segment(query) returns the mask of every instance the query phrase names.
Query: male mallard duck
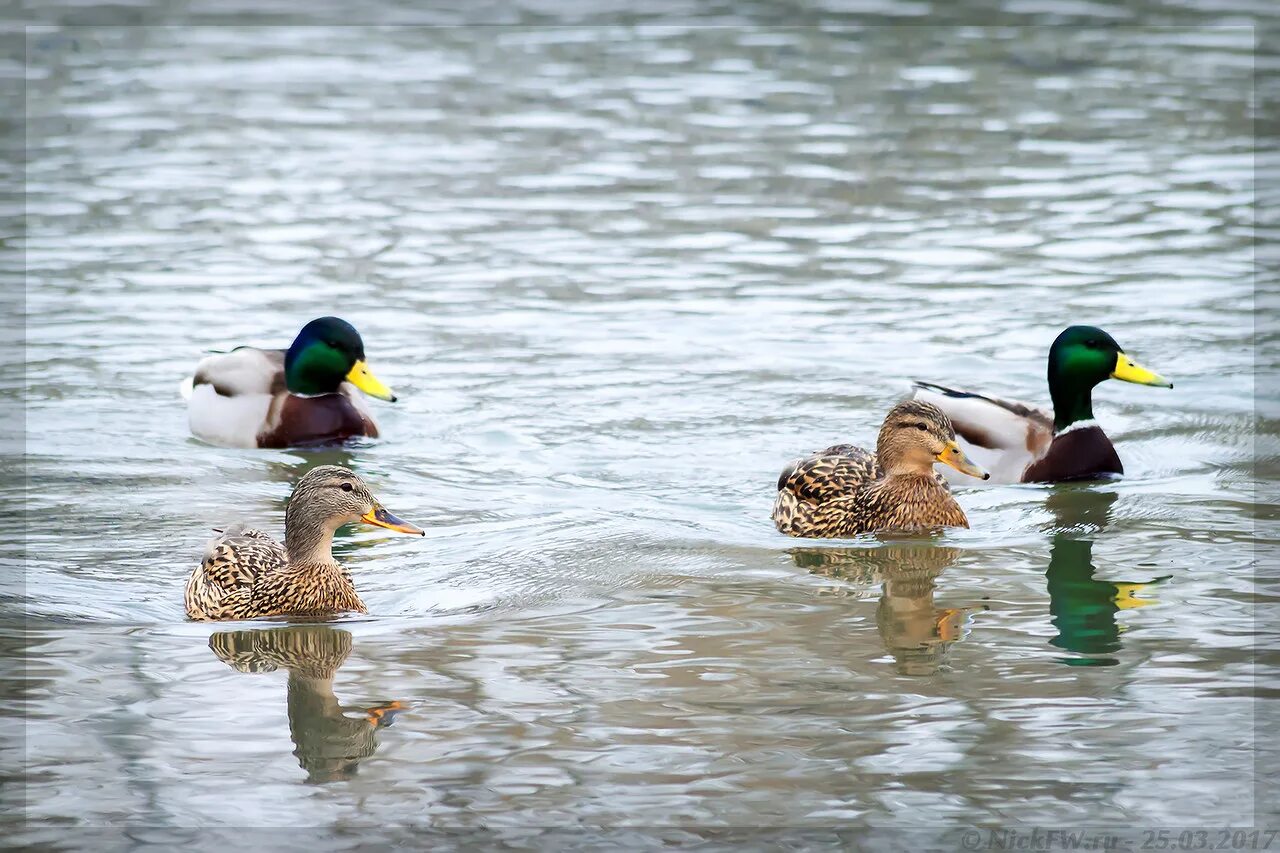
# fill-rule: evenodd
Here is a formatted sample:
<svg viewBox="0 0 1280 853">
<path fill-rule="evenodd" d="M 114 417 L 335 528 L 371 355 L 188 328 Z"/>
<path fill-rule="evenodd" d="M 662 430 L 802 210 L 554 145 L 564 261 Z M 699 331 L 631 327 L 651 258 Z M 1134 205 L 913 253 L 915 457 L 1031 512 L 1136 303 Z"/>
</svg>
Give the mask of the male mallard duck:
<svg viewBox="0 0 1280 853">
<path fill-rule="evenodd" d="M 985 479 L 989 475 L 967 458 L 955 441 L 955 433 L 945 413 L 929 403 L 910 400 L 897 404 L 888 414 L 879 433 L 875 455 L 853 445 L 837 445 L 791 464 L 781 473 L 772 518 L 780 531 L 793 536 L 832 538 L 853 536 L 859 533 L 892 530 L 908 531 L 947 526 L 968 527 L 967 518 L 945 484 L 935 474 L 932 467 L 938 460 L 968 475 Z"/>
<path fill-rule="evenodd" d="M 396 397 L 367 367 L 362 337 L 350 323 L 335 317 L 321 317 L 303 327 L 288 350 L 265 350 L 247 346 L 208 356 L 198 364 L 195 374 L 183 383 L 183 394 L 188 397 L 189 426 L 194 436 L 222 446 L 274 448 L 339 441 L 356 436 L 378 437 L 378 427 L 355 389 L 377 398 L 394 402 Z"/>
<path fill-rule="evenodd" d="M 423 530 L 397 518 L 382 507 L 355 473 L 337 466 L 318 466 L 300 478 L 286 508 L 284 546 L 257 529 L 238 527 L 225 530 L 209 544 L 200 566 L 192 573 L 185 591 L 185 609 L 189 618 L 201 621 L 244 619 L 280 615 L 328 615 L 346 611 L 367 612 L 352 583 L 349 573 L 333 559 L 331 548 L 333 533 L 342 525 L 357 521 L 409 534 L 425 535 Z"/>
<path fill-rule="evenodd" d="M 1109 377 L 1138 384 L 1173 388 L 1170 382 L 1135 363 L 1108 333 L 1091 326 L 1070 326 L 1051 345 L 1048 360 L 1048 381 L 1053 407 L 1053 415 L 1030 404 L 955 390 L 931 383 L 917 382 L 913 398 L 931 403 L 948 413 L 966 452 L 990 471 L 995 482 L 1053 482 L 1121 475 L 1124 469 L 1112 444 L 1092 415 L 1092 388 Z"/>
</svg>

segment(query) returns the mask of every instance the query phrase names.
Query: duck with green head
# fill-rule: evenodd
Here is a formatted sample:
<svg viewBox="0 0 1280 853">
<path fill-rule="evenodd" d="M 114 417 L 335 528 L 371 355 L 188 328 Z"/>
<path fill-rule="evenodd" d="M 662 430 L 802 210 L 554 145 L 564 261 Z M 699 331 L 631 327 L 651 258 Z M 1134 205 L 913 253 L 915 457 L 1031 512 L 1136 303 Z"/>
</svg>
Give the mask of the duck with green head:
<svg viewBox="0 0 1280 853">
<path fill-rule="evenodd" d="M 1047 374 L 1053 413 L 1033 405 L 924 382 L 915 383 L 914 398 L 931 402 L 949 415 L 965 452 L 990 472 L 994 482 L 1053 482 L 1111 477 L 1123 475 L 1123 466 L 1110 440 L 1094 418 L 1092 400 L 1093 387 L 1110 378 L 1138 384 L 1172 388 L 1172 383 L 1136 363 L 1107 332 L 1093 326 L 1071 326 L 1058 335 L 1049 350 Z"/>
<path fill-rule="evenodd" d="M 183 383 L 183 393 L 188 399 L 189 426 L 194 436 L 222 446 L 275 448 L 336 442 L 357 436 L 377 437 L 380 431 L 358 391 L 393 403 L 397 397 L 368 369 L 362 337 L 351 324 L 337 317 L 321 317 L 306 324 L 286 351 L 243 346 L 207 357 L 198 364 L 195 374 Z"/>
</svg>

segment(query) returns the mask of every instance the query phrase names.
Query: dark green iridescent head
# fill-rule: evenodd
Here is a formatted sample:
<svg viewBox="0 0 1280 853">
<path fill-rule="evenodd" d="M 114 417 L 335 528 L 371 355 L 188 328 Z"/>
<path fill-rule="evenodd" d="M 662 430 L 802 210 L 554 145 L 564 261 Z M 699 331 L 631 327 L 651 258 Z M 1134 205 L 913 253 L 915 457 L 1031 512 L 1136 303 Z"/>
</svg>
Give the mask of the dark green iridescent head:
<svg viewBox="0 0 1280 853">
<path fill-rule="evenodd" d="M 360 335 L 352 325 L 337 317 L 322 317 L 309 322 L 299 333 L 285 355 L 285 377 L 288 390 L 294 394 L 311 395 L 336 392 L 353 367 L 365 358 L 364 345 Z"/>
<path fill-rule="evenodd" d="M 1075 423 L 1093 419 L 1091 394 L 1094 387 L 1106 379 L 1115 378 L 1134 383 L 1172 387 L 1171 383 L 1133 362 L 1115 340 L 1103 330 L 1090 326 L 1070 326 L 1055 339 L 1050 349 L 1048 360 L 1048 382 L 1054 407 L 1055 431 L 1059 431 Z"/>
</svg>

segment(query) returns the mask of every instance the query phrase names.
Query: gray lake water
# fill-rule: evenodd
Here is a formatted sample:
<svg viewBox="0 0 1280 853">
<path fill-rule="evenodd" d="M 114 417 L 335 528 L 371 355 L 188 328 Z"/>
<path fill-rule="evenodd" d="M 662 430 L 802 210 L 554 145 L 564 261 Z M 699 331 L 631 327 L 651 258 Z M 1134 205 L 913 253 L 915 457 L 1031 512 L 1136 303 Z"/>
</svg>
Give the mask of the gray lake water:
<svg viewBox="0 0 1280 853">
<path fill-rule="evenodd" d="M 26 510 L 23 582 L 7 588 L 5 647 L 26 662 L 2 712 L 24 717 L 24 739 L 6 751 L 8 794 L 29 821 L 20 838 L 49 844 L 74 827 L 294 826 L 347 831 L 396 827 L 832 827 L 1026 823 L 1150 827 L 1245 825 L 1266 815 L 1255 748 L 1279 680 L 1275 658 L 1256 658 L 1259 612 L 1277 599 L 1255 576 L 1256 492 L 1277 482 L 1255 464 L 1253 32 L 1250 28 L 582 26 L 513 28 L 89 28 L 36 31 L 29 36 L 25 475 L 5 478 L 4 499 Z M 969 487 L 956 491 L 973 527 L 922 539 L 819 542 L 785 539 L 768 521 L 777 472 L 792 457 L 840 441 L 871 443 L 885 411 L 917 377 L 1045 402 L 1044 355 L 1055 334 L 1074 321 L 1099 324 L 1175 389 L 1104 383 L 1094 405 L 1128 469 L 1123 481 L 1086 485 Z M 337 462 L 359 470 L 392 511 L 429 529 L 424 541 L 349 528 L 336 544 L 371 613 L 308 627 L 268 621 L 209 626 L 184 622 L 181 590 L 213 526 L 244 518 L 279 534 L 290 485 L 312 465 Z M 285 346 L 305 320 L 332 312 L 361 329 L 372 366 L 402 399 L 375 407 L 385 438 L 340 449 L 253 452 L 210 447 L 189 436 L 178 385 L 204 351 L 242 343 Z"/>
</svg>

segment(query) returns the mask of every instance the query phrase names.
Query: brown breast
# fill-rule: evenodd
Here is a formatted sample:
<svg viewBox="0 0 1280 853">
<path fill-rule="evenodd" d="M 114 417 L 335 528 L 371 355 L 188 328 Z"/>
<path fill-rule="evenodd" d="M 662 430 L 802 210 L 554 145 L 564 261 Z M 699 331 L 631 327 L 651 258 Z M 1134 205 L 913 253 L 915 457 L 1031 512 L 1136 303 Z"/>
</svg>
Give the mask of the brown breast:
<svg viewBox="0 0 1280 853">
<path fill-rule="evenodd" d="M 1123 467 L 1112 443 L 1100 427 L 1090 426 L 1061 433 L 1055 436 L 1046 454 L 1026 468 L 1022 477 L 1022 482 L 1056 482 L 1085 479 L 1093 479 L 1108 475 L 1123 475 Z"/>
<path fill-rule="evenodd" d="M 336 393 L 310 397 L 302 397 L 285 393 L 274 400 L 268 423 L 273 425 L 258 436 L 258 447 L 274 448 L 335 442 L 358 436 L 377 437 L 378 431 L 373 422 L 362 414 L 344 394 Z"/>
</svg>

